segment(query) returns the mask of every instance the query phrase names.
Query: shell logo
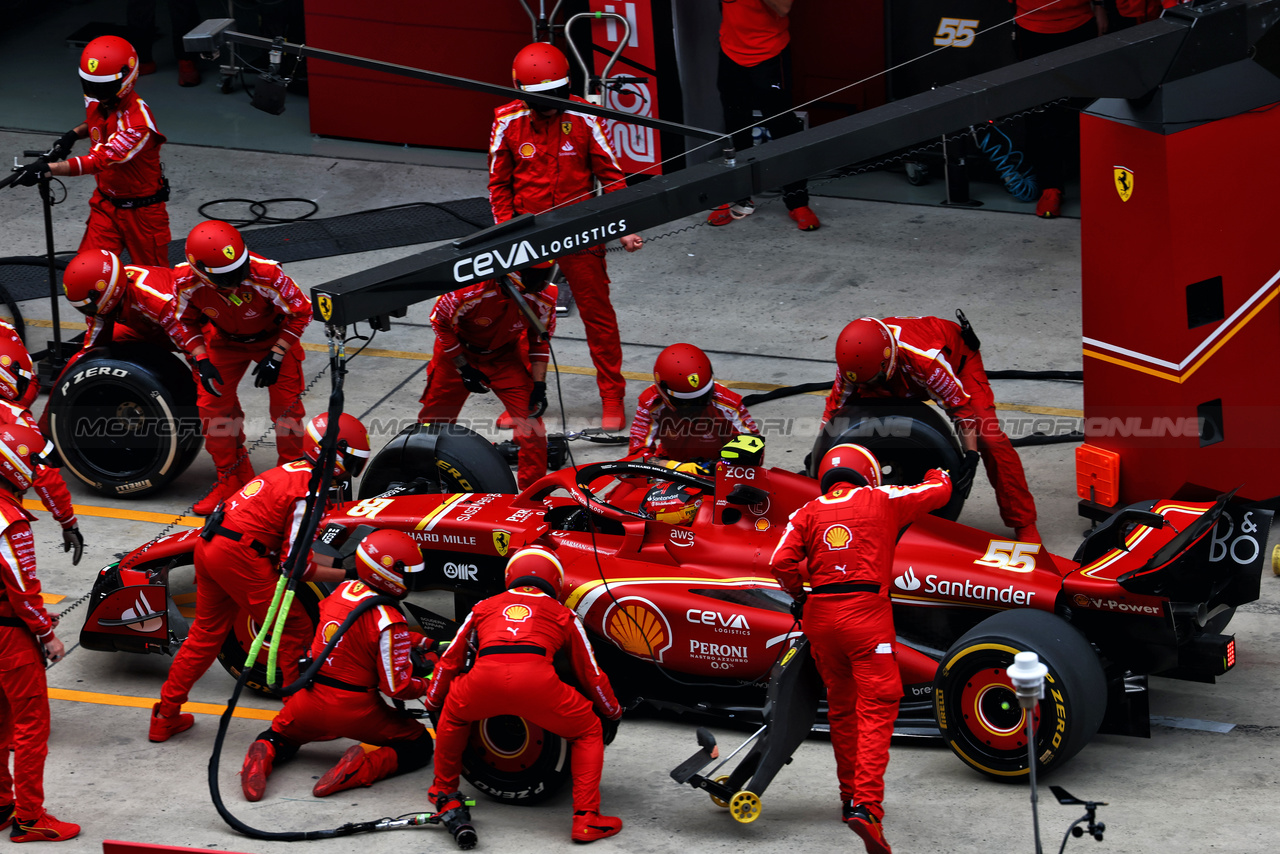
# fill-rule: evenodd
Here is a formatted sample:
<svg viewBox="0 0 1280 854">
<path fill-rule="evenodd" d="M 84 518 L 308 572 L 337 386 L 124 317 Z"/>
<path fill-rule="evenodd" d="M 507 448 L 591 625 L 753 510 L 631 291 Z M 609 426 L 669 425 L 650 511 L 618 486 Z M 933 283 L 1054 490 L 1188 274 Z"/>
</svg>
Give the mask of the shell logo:
<svg viewBox="0 0 1280 854">
<path fill-rule="evenodd" d="M 96 73 L 99 66 L 99 60 L 96 58 L 89 58 L 87 62 L 87 68 L 90 73 Z"/>
<path fill-rule="evenodd" d="M 1081 607 L 1088 607 L 1090 603 L 1088 597 L 1083 594 L 1078 593 L 1072 598 L 1075 604 Z"/>
<path fill-rule="evenodd" d="M 322 632 L 322 636 L 326 644 L 329 642 L 340 627 L 340 623 L 336 621 L 330 621 L 324 625 Z"/>
<path fill-rule="evenodd" d="M 251 497 L 259 492 L 262 488 L 264 484 L 263 480 L 259 479 L 255 479 L 245 486 L 241 491 L 241 495 L 246 498 Z"/>
<path fill-rule="evenodd" d="M 536 153 L 536 148 L 532 143 L 526 142 L 519 146 L 518 152 L 521 157 L 526 158 L 532 158 Z"/>
<path fill-rule="evenodd" d="M 102 292 L 106 290 L 107 286 L 107 282 L 101 279 L 96 282 L 94 286 L 95 290 Z"/>
<path fill-rule="evenodd" d="M 842 524 L 829 526 L 822 537 L 830 550 L 843 550 L 848 548 L 852 538 L 852 534 L 849 528 Z"/>
<path fill-rule="evenodd" d="M 394 562 L 394 558 L 389 554 L 385 554 L 381 557 L 380 562 L 384 567 L 389 568 L 393 566 Z"/>
<path fill-rule="evenodd" d="M 887 360 L 891 357 L 892 353 L 891 348 L 886 346 L 883 351 L 883 359 Z"/>
<path fill-rule="evenodd" d="M 688 375 L 687 378 L 691 389 L 697 389 L 699 381 L 699 374 L 695 372 Z"/>
<path fill-rule="evenodd" d="M 90 129 L 90 137 L 95 144 L 100 140 L 101 136 L 101 131 L 96 127 Z"/>
<path fill-rule="evenodd" d="M 771 527 L 769 520 L 764 518 L 758 518 L 756 521 L 754 526 L 757 531 L 766 531 Z"/>
<path fill-rule="evenodd" d="M 528 619 L 532 614 L 531 610 L 528 606 L 520 604 L 506 606 L 502 613 L 507 620 L 513 622 L 522 622 Z"/>
<path fill-rule="evenodd" d="M 21 456 L 26 456 L 29 452 L 29 448 L 24 444 L 19 444 L 15 451 Z"/>
<path fill-rule="evenodd" d="M 127 64 L 131 68 L 135 67 L 136 63 L 137 63 L 137 59 L 131 56 L 128 60 Z"/>
<path fill-rule="evenodd" d="M 203 313 L 210 317 L 218 317 L 218 311 L 214 308 L 210 307 L 203 308 Z"/>
<path fill-rule="evenodd" d="M 7 368 L 13 361 L 11 357 L 7 355 L 3 355 L 5 356 L 0 356 L 0 365 Z"/>
<path fill-rule="evenodd" d="M 671 631 L 666 620 L 652 603 L 642 599 L 634 598 L 620 600 L 605 621 L 606 635 L 625 652 L 638 657 L 662 661 L 664 652 L 671 647 L 673 640 Z"/>
<path fill-rule="evenodd" d="M 237 254 L 232 245 L 226 245 L 221 250 L 222 254 L 229 260 L 236 260 Z"/>
</svg>

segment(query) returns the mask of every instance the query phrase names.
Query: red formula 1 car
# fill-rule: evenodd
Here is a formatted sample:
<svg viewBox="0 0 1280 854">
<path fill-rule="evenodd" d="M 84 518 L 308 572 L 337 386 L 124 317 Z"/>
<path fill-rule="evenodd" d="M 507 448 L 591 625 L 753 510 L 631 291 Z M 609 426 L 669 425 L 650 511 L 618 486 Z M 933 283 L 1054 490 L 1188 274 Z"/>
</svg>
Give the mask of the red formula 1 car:
<svg viewBox="0 0 1280 854">
<path fill-rule="evenodd" d="M 621 700 L 748 723 L 761 718 L 769 674 L 800 633 L 788 610 L 789 600 L 768 572 L 771 554 L 790 513 L 818 493 L 813 479 L 777 468 L 720 462 L 712 479 L 636 462 L 607 462 L 560 470 L 516 495 L 509 468 L 486 440 L 459 428 L 415 427 L 393 440 L 369 466 L 357 501 L 339 505 L 325 517 L 320 540 L 348 552 L 369 529 L 391 527 L 410 532 L 424 547 L 428 570 L 416 576 L 415 589 L 453 591 L 457 618 L 477 600 L 502 590 L 505 560 L 512 551 L 534 541 L 557 550 L 566 568 L 567 604 L 580 615 Z M 997 779 L 1027 773 L 1026 723 L 1004 671 L 1017 651 L 1034 650 L 1049 667 L 1046 695 L 1037 712 L 1037 752 L 1042 770 L 1061 766 L 1099 731 L 1147 735 L 1146 675 L 1212 682 L 1235 664 L 1235 638 L 1221 633 L 1237 606 L 1257 599 L 1270 511 L 1229 505 L 1227 495 L 1214 503 L 1156 501 L 1125 508 L 1090 533 L 1072 558 L 932 516 L 903 531 L 897 551 L 893 595 L 905 695 L 898 724 L 901 732 L 941 734 L 964 763 Z M 183 634 L 166 591 L 169 571 L 191 560 L 194 531 L 155 542 L 101 572 L 80 642 L 89 649 L 168 652 Z M 465 767 L 471 784 L 503 800 L 530 802 L 546 796 L 566 779 L 566 753 L 559 738 L 510 717 L 478 723 Z M 691 522 L 673 525 L 649 517 L 642 499 L 653 486 L 675 483 L 697 504 Z M 243 660 L 248 620 L 229 643 L 228 664 Z M 408 609 L 426 624 L 435 616 L 413 604 Z"/>
</svg>

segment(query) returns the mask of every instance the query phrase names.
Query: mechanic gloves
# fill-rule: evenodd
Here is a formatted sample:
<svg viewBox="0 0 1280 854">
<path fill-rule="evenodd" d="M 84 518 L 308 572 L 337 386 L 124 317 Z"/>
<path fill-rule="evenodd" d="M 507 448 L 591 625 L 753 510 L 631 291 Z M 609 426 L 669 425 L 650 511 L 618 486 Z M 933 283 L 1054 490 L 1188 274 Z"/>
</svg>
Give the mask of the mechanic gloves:
<svg viewBox="0 0 1280 854">
<path fill-rule="evenodd" d="M 54 143 L 49 152 L 48 157 L 51 161 L 58 161 L 65 160 L 70 154 L 79 137 L 75 129 L 72 129 L 64 134 Z"/>
<path fill-rule="evenodd" d="M 13 183 L 20 186 L 35 186 L 38 182 L 49 174 L 48 163 L 45 157 L 41 157 L 31 163 L 15 167 L 12 172 L 18 173 Z"/>
<path fill-rule="evenodd" d="M 977 451 L 969 450 L 965 452 L 964 457 L 953 476 L 953 493 L 967 499 L 970 493 L 981 457 Z"/>
<path fill-rule="evenodd" d="M 463 384 L 467 391 L 477 394 L 483 394 L 489 392 L 489 379 L 482 371 L 465 362 L 458 367 Z"/>
<path fill-rule="evenodd" d="M 82 558 L 84 546 L 84 539 L 77 526 L 73 526 L 63 529 L 62 533 L 63 541 L 64 553 L 72 552 L 72 560 L 73 566 L 78 564 Z"/>
<path fill-rule="evenodd" d="M 204 390 L 215 397 L 222 397 L 219 387 L 223 381 L 221 374 L 208 357 L 195 359 L 194 365 L 199 374 L 200 382 Z"/>
<path fill-rule="evenodd" d="M 532 391 L 530 397 L 530 407 L 529 418 L 540 418 L 546 411 L 548 404 L 546 382 L 534 382 Z"/>
<path fill-rule="evenodd" d="M 255 378 L 255 387 L 260 388 L 273 386 L 280 376 L 284 355 L 272 349 L 262 360 L 258 362 L 252 373 Z"/>
<path fill-rule="evenodd" d="M 796 621 L 798 622 L 802 621 L 804 604 L 807 600 L 807 593 L 801 592 L 800 595 L 794 598 L 790 606 L 790 611 Z"/>
</svg>

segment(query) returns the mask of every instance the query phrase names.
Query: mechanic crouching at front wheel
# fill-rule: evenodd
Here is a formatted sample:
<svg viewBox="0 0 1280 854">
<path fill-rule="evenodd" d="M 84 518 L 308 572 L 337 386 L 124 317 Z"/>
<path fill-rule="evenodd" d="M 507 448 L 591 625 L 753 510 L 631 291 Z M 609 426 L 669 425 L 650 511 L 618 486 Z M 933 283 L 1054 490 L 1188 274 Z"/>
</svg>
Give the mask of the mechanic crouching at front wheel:
<svg viewBox="0 0 1280 854">
<path fill-rule="evenodd" d="M 609 681 L 597 663 L 579 618 L 561 602 L 564 569 L 552 550 L 532 546 L 515 553 L 506 565 L 506 591 L 478 603 L 468 616 L 436 668 L 426 700 L 427 707 L 438 714 L 435 779 L 428 795 L 441 813 L 466 809 L 458 784 L 462 754 L 474 721 L 512 714 L 565 738 L 572 746 L 574 816 L 571 834 L 575 842 L 591 842 L 620 832 L 622 819 L 599 814 L 599 786 L 603 768 L 604 739 L 600 716 L 616 722 L 623 714 Z M 555 653 L 566 647 L 582 693 L 560 680 L 551 662 Z M 469 671 L 464 667 L 472 655 L 476 663 Z"/>
<path fill-rule="evenodd" d="M 242 769 L 242 789 L 248 801 L 261 801 L 274 764 L 292 758 L 304 743 L 346 738 L 379 747 L 367 753 L 356 743 L 314 786 L 313 795 L 321 797 L 424 767 L 431 761 L 433 745 L 426 727 L 384 702 L 378 692 L 397 699 L 416 699 L 426 694 L 427 681 L 414 671 L 413 642 L 404 616 L 397 606 L 378 605 L 361 614 L 343 635 L 308 686 L 289 696 L 282 711 L 248 748 Z M 424 570 L 424 561 L 419 547 L 407 533 L 381 529 L 366 536 L 355 552 L 357 579 L 345 581 L 321 603 L 319 623 L 309 652 L 313 659 L 322 654 L 333 633 L 361 603 L 381 593 L 401 600 L 408 594 L 406 576 Z"/>
<path fill-rule="evenodd" d="M 912 486 L 881 486 L 881 467 L 870 451 L 858 445 L 842 444 L 827 451 L 818 473 L 822 495 L 794 512 L 771 559 L 771 572 L 795 601 L 792 609 L 811 644 L 814 660 L 828 692 L 828 716 L 840 787 L 843 820 L 862 838 L 869 854 L 891 854 L 882 826 L 885 768 L 902 688 L 894 647 L 896 640 L 889 590 L 896 540 L 901 529 L 950 500 L 952 485 L 947 472 L 930 470 L 922 483 Z"/>
<path fill-rule="evenodd" d="M 170 666 L 159 703 L 153 705 L 149 735 L 151 742 L 162 742 L 194 725 L 194 716 L 180 711 L 192 687 L 215 659 L 242 608 L 259 625 L 264 625 L 284 561 L 304 519 L 313 465 L 320 459 L 320 443 L 328 427 L 328 413 L 314 417 L 307 427 L 302 457 L 260 474 L 223 503 L 209 517 L 194 552 L 197 593 L 196 612 L 190 631 Z M 332 472 L 335 483 L 358 477 L 369 457 L 369 437 L 360 420 L 343 413 L 338 424 L 337 451 Z M 285 686 L 299 678 L 299 663 L 315 630 L 302 609 L 290 609 L 278 657 Z M 346 578 L 343 569 L 311 563 L 302 581 L 337 582 Z"/>
</svg>

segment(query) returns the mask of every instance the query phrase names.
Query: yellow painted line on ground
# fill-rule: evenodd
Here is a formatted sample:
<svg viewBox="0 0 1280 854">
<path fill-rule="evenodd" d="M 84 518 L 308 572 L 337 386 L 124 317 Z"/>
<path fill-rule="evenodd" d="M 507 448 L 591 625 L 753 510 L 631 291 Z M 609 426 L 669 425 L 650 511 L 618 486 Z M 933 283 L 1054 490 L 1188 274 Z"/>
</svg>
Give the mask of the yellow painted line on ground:
<svg viewBox="0 0 1280 854">
<path fill-rule="evenodd" d="M 66 599 L 66 595 L 45 593 L 41 593 L 42 600 L 44 604 L 56 604 Z"/>
<path fill-rule="evenodd" d="M 72 702 L 101 705 L 150 709 L 157 700 L 148 698 L 80 691 L 55 688 L 48 688 L 48 698 Z M 182 710 L 190 713 L 220 716 L 226 709 L 225 705 L 190 702 L 183 705 Z M 277 711 L 238 707 L 233 713 L 233 717 L 248 719 L 269 721 L 275 718 Z"/>
<path fill-rule="evenodd" d="M 126 510 L 115 508 L 87 505 L 73 504 L 73 510 L 78 515 L 84 516 L 150 522 L 162 524 L 175 524 L 195 528 L 202 527 L 205 523 L 205 518 L 196 516 L 176 516 L 172 514 L 138 510 Z M 26 509 L 34 511 L 44 510 L 43 505 L 37 500 L 24 498 L 23 505 Z"/>
</svg>

